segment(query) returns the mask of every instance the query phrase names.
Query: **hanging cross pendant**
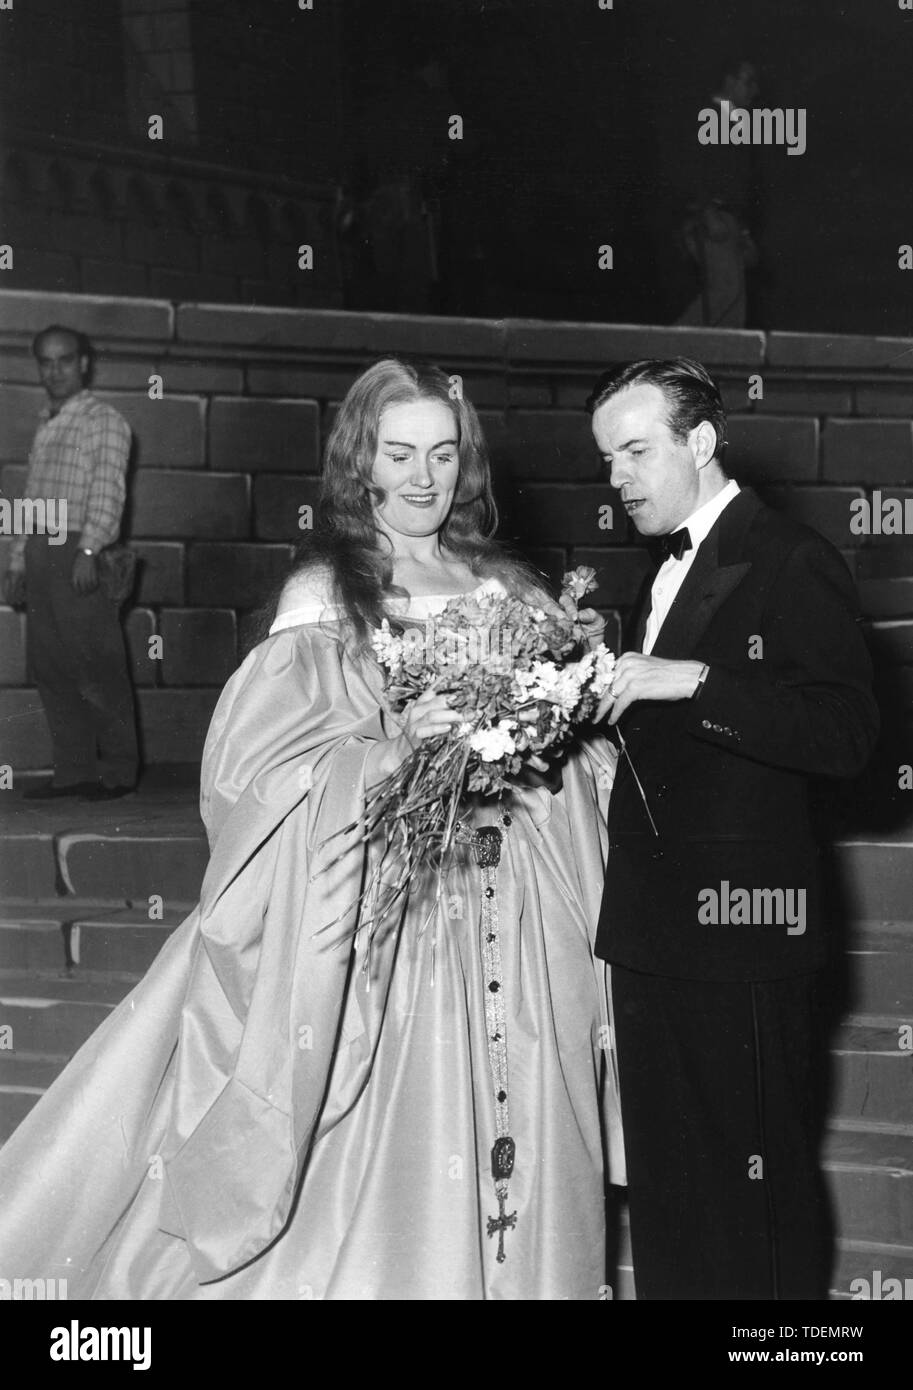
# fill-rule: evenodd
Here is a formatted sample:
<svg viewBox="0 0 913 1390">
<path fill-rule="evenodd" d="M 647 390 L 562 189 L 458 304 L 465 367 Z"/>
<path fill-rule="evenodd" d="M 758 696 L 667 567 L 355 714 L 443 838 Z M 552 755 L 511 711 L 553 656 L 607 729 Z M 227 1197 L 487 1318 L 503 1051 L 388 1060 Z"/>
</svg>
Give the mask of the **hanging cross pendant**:
<svg viewBox="0 0 913 1390">
<path fill-rule="evenodd" d="M 504 1247 L 504 1237 L 507 1230 L 515 1228 L 517 1221 L 517 1211 L 505 1215 L 506 1192 L 500 1190 L 497 1194 L 499 1206 L 499 1213 L 497 1217 L 489 1217 L 487 1221 L 487 1233 L 489 1238 L 497 1232 L 498 1240 L 497 1262 L 503 1263 L 506 1258 Z"/>
</svg>

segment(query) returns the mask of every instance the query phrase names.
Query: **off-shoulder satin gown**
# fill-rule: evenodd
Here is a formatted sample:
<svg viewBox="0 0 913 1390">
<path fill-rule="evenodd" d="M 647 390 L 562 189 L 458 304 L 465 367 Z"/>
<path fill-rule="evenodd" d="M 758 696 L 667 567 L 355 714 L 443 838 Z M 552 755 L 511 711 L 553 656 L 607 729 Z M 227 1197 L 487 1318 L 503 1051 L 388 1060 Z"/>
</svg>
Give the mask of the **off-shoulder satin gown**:
<svg viewBox="0 0 913 1390">
<path fill-rule="evenodd" d="M 560 792 L 529 788 L 513 792 L 497 883 L 509 1076 L 510 1125 L 517 1149 L 508 1202 L 518 1221 L 505 1235 L 503 1264 L 486 1222 L 498 1210 L 491 1173 L 496 1104 L 489 1061 L 479 928 L 481 876 L 468 848 L 450 872 L 443 912 L 422 931 L 433 886 L 420 882 L 403 914 L 376 934 L 368 957 L 354 906 L 364 883 L 366 852 L 352 834 L 324 842 L 355 819 L 369 787 L 398 765 L 409 746 L 386 705 L 378 665 L 345 651 L 340 622 L 329 612 L 288 614 L 228 681 L 213 717 L 203 757 L 201 807 L 212 850 L 199 905 L 169 939 L 144 979 L 87 1042 L 0 1152 L 0 1268 L 22 1277 L 66 1278 L 70 1299 L 597 1299 L 606 1297 L 604 1195 L 607 1163 L 619 1177 L 622 1153 L 604 966 L 591 952 L 603 882 L 606 804 L 614 768 L 612 748 L 600 737 L 576 745 L 565 762 Z M 447 600 L 413 600 L 403 613 L 421 620 Z M 474 812 L 476 823 L 495 820 L 490 808 Z"/>
</svg>

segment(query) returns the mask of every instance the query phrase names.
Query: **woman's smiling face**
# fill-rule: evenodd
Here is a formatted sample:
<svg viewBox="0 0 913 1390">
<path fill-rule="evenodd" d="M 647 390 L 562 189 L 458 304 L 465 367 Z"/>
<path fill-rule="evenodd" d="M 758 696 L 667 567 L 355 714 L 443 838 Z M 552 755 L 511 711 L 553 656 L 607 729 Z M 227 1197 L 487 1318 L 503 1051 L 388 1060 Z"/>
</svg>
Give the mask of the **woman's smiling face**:
<svg viewBox="0 0 913 1390">
<path fill-rule="evenodd" d="M 374 508 L 378 524 L 395 540 L 396 535 L 415 538 L 431 535 L 439 531 L 449 512 L 459 479 L 458 431 L 454 414 L 441 400 L 421 399 L 390 406 L 383 412 L 379 424 L 377 449 L 372 471 L 372 482 L 385 492 L 385 500 Z"/>
</svg>

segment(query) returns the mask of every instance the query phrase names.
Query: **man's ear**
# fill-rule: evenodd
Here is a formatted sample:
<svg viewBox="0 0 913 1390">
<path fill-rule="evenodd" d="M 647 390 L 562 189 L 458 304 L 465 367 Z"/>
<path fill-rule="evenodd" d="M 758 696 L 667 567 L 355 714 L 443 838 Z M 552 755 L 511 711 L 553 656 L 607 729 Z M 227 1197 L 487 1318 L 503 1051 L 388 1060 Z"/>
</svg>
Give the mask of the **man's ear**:
<svg viewBox="0 0 913 1390">
<path fill-rule="evenodd" d="M 707 465 L 713 458 L 717 447 L 716 429 L 709 421 L 703 421 L 691 431 L 689 438 L 689 444 L 696 467 L 700 469 Z"/>
<path fill-rule="evenodd" d="M 80 371 L 82 379 L 85 380 L 88 378 L 90 366 L 90 358 L 86 355 L 82 355 L 79 359 Z"/>
</svg>

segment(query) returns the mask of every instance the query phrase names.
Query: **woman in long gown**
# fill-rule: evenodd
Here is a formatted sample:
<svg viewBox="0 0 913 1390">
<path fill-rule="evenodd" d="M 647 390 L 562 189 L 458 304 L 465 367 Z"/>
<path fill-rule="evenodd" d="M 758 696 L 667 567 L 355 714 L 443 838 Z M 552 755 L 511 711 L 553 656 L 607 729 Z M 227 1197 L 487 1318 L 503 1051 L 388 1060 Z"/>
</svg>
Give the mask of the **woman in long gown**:
<svg viewBox="0 0 913 1390">
<path fill-rule="evenodd" d="M 489 586 L 530 595 L 531 575 L 488 539 L 495 523 L 484 444 L 474 410 L 441 372 L 386 360 L 364 372 L 343 403 L 326 449 L 321 527 L 282 594 L 274 625 L 227 683 L 214 715 L 203 755 L 201 807 L 212 851 L 199 905 L 169 939 L 148 974 L 83 1047 L 0 1153 L 0 1268 L 22 1277 L 65 1278 L 70 1299 L 596 1299 L 606 1296 L 604 1194 L 607 1158 L 621 1153 L 605 976 L 591 950 L 603 879 L 605 806 L 613 773 L 613 750 L 599 737 L 576 744 L 561 766 L 561 785 L 518 785 L 505 802 L 467 801 L 466 821 L 503 831 L 495 894 L 484 895 L 478 858 L 467 846 L 449 872 L 440 911 L 428 922 L 434 876 L 415 881 L 404 910 L 382 922 L 367 947 L 357 905 L 376 851 L 349 831 L 367 792 L 420 742 L 458 719 L 443 696 L 426 695 L 394 718 L 366 638 L 382 614 L 418 626 L 456 594 Z M 499 1203 L 492 1170 L 492 1147 L 509 1126 L 516 1159 Z"/>
</svg>

